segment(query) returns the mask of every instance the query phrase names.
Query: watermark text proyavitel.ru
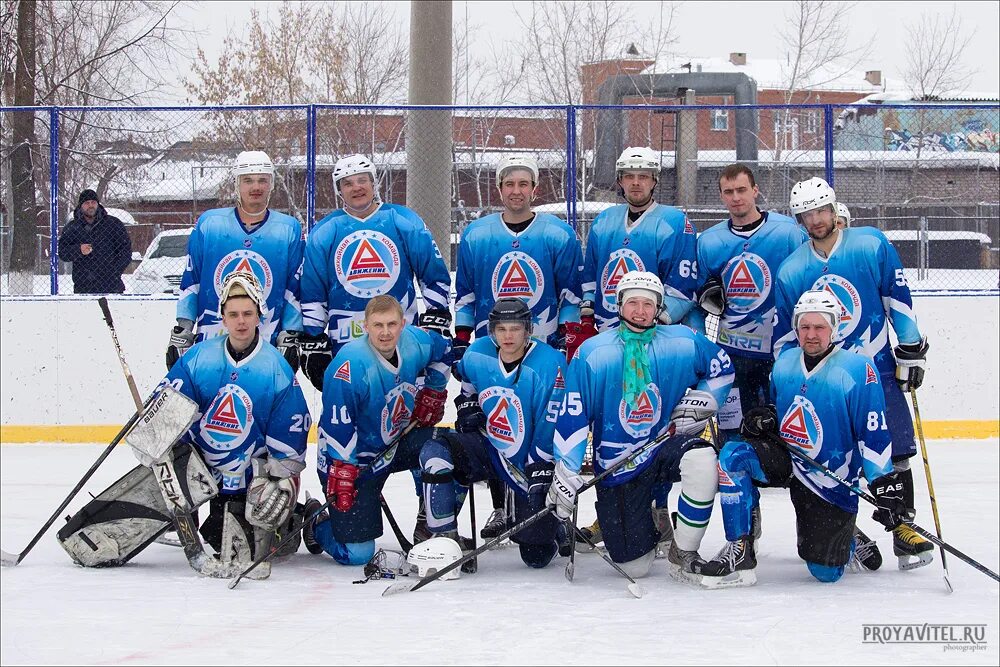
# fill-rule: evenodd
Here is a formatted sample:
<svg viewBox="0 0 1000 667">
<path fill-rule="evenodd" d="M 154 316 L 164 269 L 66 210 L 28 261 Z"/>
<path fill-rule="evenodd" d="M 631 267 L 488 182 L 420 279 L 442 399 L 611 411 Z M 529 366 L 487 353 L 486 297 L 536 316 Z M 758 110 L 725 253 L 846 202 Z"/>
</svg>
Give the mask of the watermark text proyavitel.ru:
<svg viewBox="0 0 1000 667">
<path fill-rule="evenodd" d="M 942 645 L 944 651 L 975 651 L 986 650 L 986 624 L 937 624 L 925 623 L 921 624 L 862 624 L 862 644 L 927 644 Z"/>
</svg>

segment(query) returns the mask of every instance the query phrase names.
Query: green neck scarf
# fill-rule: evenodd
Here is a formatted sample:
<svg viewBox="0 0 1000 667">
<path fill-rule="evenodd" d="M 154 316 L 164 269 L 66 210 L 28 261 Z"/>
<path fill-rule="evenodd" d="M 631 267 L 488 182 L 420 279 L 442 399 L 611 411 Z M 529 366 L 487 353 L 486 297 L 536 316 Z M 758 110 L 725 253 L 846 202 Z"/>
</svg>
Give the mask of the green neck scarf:
<svg viewBox="0 0 1000 667">
<path fill-rule="evenodd" d="M 654 338 L 656 331 L 655 326 L 640 332 L 635 332 L 622 322 L 618 329 L 618 334 L 624 344 L 623 385 L 624 397 L 629 407 L 635 407 L 638 397 L 643 393 L 651 379 L 651 374 L 646 347 Z"/>
</svg>

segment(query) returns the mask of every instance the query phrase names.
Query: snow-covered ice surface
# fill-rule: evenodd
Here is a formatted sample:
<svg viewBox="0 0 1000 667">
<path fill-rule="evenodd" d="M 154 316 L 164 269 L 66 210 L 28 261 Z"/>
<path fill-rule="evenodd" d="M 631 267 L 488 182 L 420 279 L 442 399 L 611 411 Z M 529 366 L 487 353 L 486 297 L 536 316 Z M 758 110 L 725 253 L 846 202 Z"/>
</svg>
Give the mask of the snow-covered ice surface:
<svg viewBox="0 0 1000 667">
<path fill-rule="evenodd" d="M 515 547 L 481 555 L 478 573 L 388 598 L 379 597 L 389 581 L 352 585 L 362 572 L 304 551 L 275 567 L 269 581 L 245 581 L 231 591 L 225 581 L 197 577 L 178 548 L 153 544 L 123 569 L 89 570 L 74 566 L 54 539 L 60 520 L 18 567 L 0 572 L 2 664 L 671 664 L 739 662 L 753 664 L 889 664 L 932 663 L 999 664 L 1000 586 L 954 557 L 947 559 L 955 594 L 946 594 L 939 562 L 912 572 L 897 571 L 889 537 L 871 521 L 864 505 L 859 524 L 879 541 L 886 563 L 878 573 L 848 574 L 836 585 L 815 583 L 796 554 L 793 513 L 785 491 L 770 490 L 763 493 L 763 530 L 756 587 L 712 592 L 690 589 L 668 578 L 661 559 L 642 583 L 647 594 L 637 601 L 625 592 L 625 581 L 594 554 L 578 555 L 575 582 L 566 582 L 560 557 L 542 571 L 522 567 Z M 996 572 L 1000 560 L 998 490 L 1000 451 L 995 441 L 935 441 L 928 445 L 946 540 Z M 101 452 L 104 445 L 5 445 L 0 448 L 0 536 L 4 550 L 17 553 L 25 545 Z M 864 624 L 986 624 L 985 644 L 970 652 L 938 644 L 863 644 Z M 415 501 L 411 476 L 398 473 L 386 486 L 386 497 L 407 534 L 412 530 Z M 124 447 L 113 453 L 65 514 L 84 505 L 87 491 L 97 494 L 135 463 Z M 920 526 L 934 530 L 920 458 L 914 459 Z M 724 541 L 718 507 L 701 552 L 710 557 Z M 481 485 L 476 494 L 479 521 L 490 515 L 489 492 Z M 580 525 L 593 520 L 592 491 L 581 502 Z M 316 496 L 320 485 L 310 470 L 304 484 Z M 378 545 L 398 548 L 389 529 Z"/>
</svg>

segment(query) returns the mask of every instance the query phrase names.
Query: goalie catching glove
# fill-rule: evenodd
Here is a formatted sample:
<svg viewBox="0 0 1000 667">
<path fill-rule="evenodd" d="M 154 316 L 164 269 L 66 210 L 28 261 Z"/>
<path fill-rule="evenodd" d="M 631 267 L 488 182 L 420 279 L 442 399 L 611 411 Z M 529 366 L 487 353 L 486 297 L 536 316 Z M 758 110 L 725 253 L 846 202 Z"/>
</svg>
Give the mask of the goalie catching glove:
<svg viewBox="0 0 1000 667">
<path fill-rule="evenodd" d="M 686 395 L 681 398 L 670 417 L 675 426 L 676 432 L 683 435 L 696 436 L 701 434 L 717 411 L 718 407 L 716 400 L 709 392 L 693 389 L 688 391 Z"/>
<path fill-rule="evenodd" d="M 247 490 L 247 497 L 245 515 L 251 525 L 273 531 L 287 522 L 296 504 L 300 484 L 299 473 L 305 467 L 303 463 L 292 459 L 256 458 L 252 460 L 253 478 Z"/>
<path fill-rule="evenodd" d="M 911 344 L 899 344 L 893 350 L 896 361 L 896 380 L 903 392 L 919 389 L 922 384 L 924 376 L 924 369 L 926 362 L 926 356 L 929 346 L 925 336 L 919 343 Z"/>
</svg>

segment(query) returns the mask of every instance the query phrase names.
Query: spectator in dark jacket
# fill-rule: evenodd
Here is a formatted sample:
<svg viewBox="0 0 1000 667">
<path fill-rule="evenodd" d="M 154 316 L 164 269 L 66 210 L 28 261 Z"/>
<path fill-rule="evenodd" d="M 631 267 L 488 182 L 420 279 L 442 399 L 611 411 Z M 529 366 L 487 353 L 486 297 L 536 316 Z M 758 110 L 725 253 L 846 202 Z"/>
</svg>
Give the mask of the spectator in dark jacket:
<svg viewBox="0 0 1000 667">
<path fill-rule="evenodd" d="M 61 261 L 72 262 L 72 275 L 74 283 L 74 292 L 78 294 L 117 293 L 125 292 L 121 276 L 131 261 L 131 241 L 123 223 L 117 218 L 108 214 L 100 203 L 95 190 L 87 189 L 80 194 L 73 218 L 64 228 L 58 243 L 58 254 Z"/>
</svg>

